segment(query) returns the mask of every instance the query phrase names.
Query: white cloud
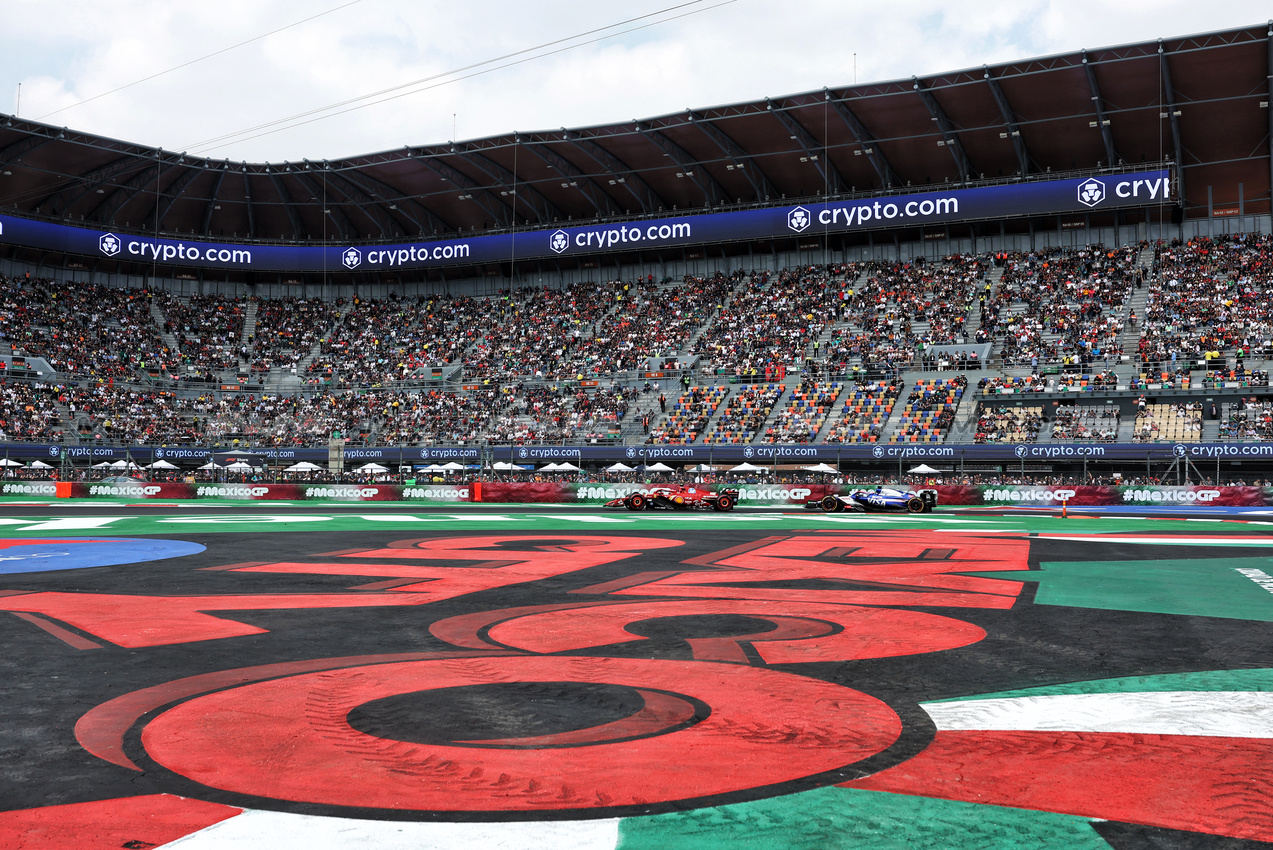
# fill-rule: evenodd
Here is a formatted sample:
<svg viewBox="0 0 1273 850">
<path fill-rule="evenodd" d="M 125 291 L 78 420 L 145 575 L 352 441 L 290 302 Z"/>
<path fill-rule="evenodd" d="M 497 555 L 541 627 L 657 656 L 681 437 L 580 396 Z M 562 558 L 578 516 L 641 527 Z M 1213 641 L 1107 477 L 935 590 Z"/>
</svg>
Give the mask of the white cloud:
<svg viewBox="0 0 1273 850">
<path fill-rule="evenodd" d="M 1211 6 L 1178 0 L 1119 3 L 987 0 L 973 4 L 915 0 L 870 5 L 832 0 L 739 0 L 701 14 L 288 130 L 233 144 L 208 144 L 200 152 L 240 160 L 318 159 L 448 140 L 454 132 L 465 139 L 503 132 L 598 124 L 852 83 L 855 52 L 859 82 L 896 79 L 1040 55 L 1259 23 L 1268 18 L 1267 6 L 1246 0 Z M 354 5 L 200 63 L 47 118 L 52 123 L 177 151 L 205 140 L 671 6 L 674 0 L 600 4 L 575 0 L 533 3 L 488 0 L 462 4 L 364 0 Z M 318 5 L 297 0 L 227 0 L 178 4 L 121 0 L 106 4 L 80 0 L 54 6 L 35 0 L 10 0 L 0 41 L 0 110 L 12 112 L 18 83 L 22 82 L 22 116 L 33 118 L 336 6 L 340 0 Z"/>
</svg>

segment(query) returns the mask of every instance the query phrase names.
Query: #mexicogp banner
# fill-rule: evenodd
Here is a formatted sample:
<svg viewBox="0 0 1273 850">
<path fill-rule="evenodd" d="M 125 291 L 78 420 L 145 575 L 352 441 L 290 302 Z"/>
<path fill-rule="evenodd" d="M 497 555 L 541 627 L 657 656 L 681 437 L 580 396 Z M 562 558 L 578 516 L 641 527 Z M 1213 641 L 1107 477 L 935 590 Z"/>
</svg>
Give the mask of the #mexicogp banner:
<svg viewBox="0 0 1273 850">
<path fill-rule="evenodd" d="M 173 483 L 100 484 L 88 482 L 64 484 L 50 481 L 12 481 L 0 485 L 0 494 L 8 498 L 52 497 L 179 500 L 194 499 L 320 501 L 392 501 L 443 503 L 600 504 L 648 489 L 645 484 L 629 483 L 488 482 L 465 484 L 400 485 L 392 484 L 280 484 L 258 483 L 195 484 Z M 940 505 L 1005 505 L 1041 506 L 1067 504 L 1074 506 L 1153 505 L 1205 505 L 1235 507 L 1273 507 L 1273 488 L 1246 486 L 1199 486 L 937 485 Z M 742 506 L 792 506 L 833 493 L 845 493 L 859 485 L 787 484 L 737 485 Z M 693 485 L 711 493 L 720 485 Z M 875 485 L 860 485 L 871 490 Z"/>
</svg>

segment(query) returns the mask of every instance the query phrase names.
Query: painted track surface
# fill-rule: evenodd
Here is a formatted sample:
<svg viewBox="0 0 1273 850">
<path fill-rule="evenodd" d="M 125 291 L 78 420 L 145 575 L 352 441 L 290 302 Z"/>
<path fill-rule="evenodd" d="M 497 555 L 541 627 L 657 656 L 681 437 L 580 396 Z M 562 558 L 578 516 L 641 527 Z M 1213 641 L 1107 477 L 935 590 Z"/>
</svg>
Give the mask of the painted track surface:
<svg viewBox="0 0 1273 850">
<path fill-rule="evenodd" d="M 0 504 L 0 676 L 0 846 L 17 848 L 462 847 L 1233 847 L 1273 840 L 1273 655 L 1273 527 L 1264 518 L 1179 512 L 1145 518 L 947 510 L 925 517 L 849 517 L 779 510 L 692 514 L 606 512 L 560 506 L 463 508 L 357 504 L 135 506 L 94 504 Z"/>
</svg>

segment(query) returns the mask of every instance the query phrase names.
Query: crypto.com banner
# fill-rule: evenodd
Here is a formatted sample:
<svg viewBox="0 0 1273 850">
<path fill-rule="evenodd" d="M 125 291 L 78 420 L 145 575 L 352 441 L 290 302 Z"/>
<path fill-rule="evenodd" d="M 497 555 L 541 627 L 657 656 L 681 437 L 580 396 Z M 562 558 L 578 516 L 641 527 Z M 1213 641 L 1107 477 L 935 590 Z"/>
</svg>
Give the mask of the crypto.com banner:
<svg viewBox="0 0 1273 850">
<path fill-rule="evenodd" d="M 64 225 L 0 215 L 0 243 L 91 257 L 180 267 L 307 272 L 347 270 L 353 272 L 440 267 L 683 246 L 751 239 L 805 236 L 1031 215 L 1090 212 L 1117 208 L 1150 206 L 1172 201 L 1172 177 L 1169 170 L 1152 171 L 836 201 L 636 221 L 528 231 L 476 237 L 388 245 L 364 244 L 325 247 L 214 243 L 191 239 L 168 239 Z"/>
</svg>

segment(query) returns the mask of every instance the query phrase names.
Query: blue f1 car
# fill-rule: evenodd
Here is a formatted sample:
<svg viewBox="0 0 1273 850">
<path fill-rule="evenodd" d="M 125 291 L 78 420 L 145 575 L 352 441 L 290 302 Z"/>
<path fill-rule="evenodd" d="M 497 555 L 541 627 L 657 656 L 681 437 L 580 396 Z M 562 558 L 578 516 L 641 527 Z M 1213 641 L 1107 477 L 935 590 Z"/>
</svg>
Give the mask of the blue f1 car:
<svg viewBox="0 0 1273 850">
<path fill-rule="evenodd" d="M 846 512 L 875 513 L 921 513 L 930 512 L 937 506 L 938 494 L 933 488 L 914 491 L 877 487 L 872 490 L 855 490 L 845 494 L 834 494 L 807 501 L 805 507 L 811 510 L 820 509 L 828 513 Z"/>
</svg>

